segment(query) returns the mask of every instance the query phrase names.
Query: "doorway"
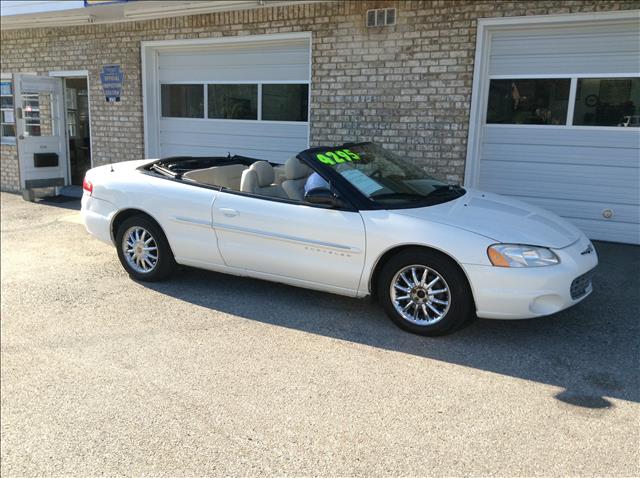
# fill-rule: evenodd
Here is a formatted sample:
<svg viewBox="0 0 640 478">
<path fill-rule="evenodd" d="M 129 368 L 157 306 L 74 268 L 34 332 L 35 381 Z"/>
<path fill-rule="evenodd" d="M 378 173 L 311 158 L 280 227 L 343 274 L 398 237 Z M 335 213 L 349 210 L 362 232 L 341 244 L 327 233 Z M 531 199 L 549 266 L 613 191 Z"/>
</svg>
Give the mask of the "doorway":
<svg viewBox="0 0 640 478">
<path fill-rule="evenodd" d="M 86 77 L 64 78 L 65 111 L 68 142 L 69 162 L 69 176 L 71 185 L 81 186 L 86 172 L 91 166 L 91 146 L 90 129 L 88 83 Z"/>
</svg>

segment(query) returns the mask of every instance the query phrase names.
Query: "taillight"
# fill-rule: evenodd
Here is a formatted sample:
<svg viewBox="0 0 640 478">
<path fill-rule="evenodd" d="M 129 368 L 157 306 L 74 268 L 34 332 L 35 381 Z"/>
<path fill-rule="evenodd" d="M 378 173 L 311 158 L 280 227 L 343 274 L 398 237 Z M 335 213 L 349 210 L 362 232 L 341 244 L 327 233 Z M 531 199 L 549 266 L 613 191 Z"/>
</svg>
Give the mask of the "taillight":
<svg viewBox="0 0 640 478">
<path fill-rule="evenodd" d="M 85 177 L 83 180 L 83 184 L 82 186 L 84 191 L 85 191 L 90 195 L 92 194 L 93 188 L 93 184 Z"/>
</svg>

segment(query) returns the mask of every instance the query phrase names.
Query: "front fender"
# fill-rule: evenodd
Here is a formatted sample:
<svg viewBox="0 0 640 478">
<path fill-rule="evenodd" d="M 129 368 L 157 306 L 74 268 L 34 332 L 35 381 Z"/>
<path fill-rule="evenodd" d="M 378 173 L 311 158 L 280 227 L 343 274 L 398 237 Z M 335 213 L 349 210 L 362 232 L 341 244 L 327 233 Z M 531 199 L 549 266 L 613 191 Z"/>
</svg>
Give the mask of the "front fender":
<svg viewBox="0 0 640 478">
<path fill-rule="evenodd" d="M 366 257 L 359 289 L 358 295 L 365 296 L 371 292 L 371 280 L 376 267 L 382 257 L 392 250 L 409 246 L 417 246 L 430 248 L 439 251 L 448 256 L 458 264 L 466 275 L 465 265 L 491 265 L 486 252 L 488 247 L 496 241 L 482 235 L 452 226 L 412 217 L 396 214 L 391 211 L 378 210 L 374 211 L 361 211 L 365 228 L 367 241 L 366 246 Z"/>
</svg>

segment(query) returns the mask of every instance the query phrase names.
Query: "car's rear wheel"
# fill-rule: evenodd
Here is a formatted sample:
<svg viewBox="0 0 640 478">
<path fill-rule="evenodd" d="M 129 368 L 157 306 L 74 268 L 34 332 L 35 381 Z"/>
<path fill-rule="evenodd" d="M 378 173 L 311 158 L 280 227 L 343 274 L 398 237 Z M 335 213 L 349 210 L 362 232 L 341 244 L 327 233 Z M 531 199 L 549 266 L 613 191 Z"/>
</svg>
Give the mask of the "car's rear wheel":
<svg viewBox="0 0 640 478">
<path fill-rule="evenodd" d="M 416 334 L 430 336 L 441 335 L 452 332 L 464 323 L 471 316 L 473 308 L 473 298 L 465 276 L 458 266 L 449 258 L 434 251 L 419 249 L 410 249 L 398 253 L 383 265 L 377 283 L 377 294 L 387 314 L 400 328 Z"/>
<path fill-rule="evenodd" d="M 167 278 L 174 270 L 176 265 L 172 251 L 162 230 L 155 222 L 143 215 L 136 215 L 127 219 L 119 226 L 116 236 L 116 243 L 120 262 L 132 278 L 142 281 L 157 281 Z"/>
</svg>

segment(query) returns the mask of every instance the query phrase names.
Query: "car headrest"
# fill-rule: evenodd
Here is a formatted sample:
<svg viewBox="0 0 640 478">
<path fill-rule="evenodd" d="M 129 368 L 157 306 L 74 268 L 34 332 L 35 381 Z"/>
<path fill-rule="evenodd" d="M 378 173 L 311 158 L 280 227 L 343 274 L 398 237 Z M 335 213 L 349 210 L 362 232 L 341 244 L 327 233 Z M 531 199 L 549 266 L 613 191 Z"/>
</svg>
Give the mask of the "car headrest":
<svg viewBox="0 0 640 478">
<path fill-rule="evenodd" d="M 275 179 L 275 174 L 272 166 L 266 161 L 259 161 L 252 164 L 249 169 L 256 172 L 257 177 L 258 181 L 258 187 L 263 187 L 271 185 Z"/>
<path fill-rule="evenodd" d="M 311 173 L 311 169 L 309 167 L 296 157 L 295 156 L 287 160 L 285 164 L 285 175 L 287 180 L 293 180 L 305 178 Z"/>
</svg>

